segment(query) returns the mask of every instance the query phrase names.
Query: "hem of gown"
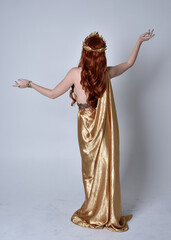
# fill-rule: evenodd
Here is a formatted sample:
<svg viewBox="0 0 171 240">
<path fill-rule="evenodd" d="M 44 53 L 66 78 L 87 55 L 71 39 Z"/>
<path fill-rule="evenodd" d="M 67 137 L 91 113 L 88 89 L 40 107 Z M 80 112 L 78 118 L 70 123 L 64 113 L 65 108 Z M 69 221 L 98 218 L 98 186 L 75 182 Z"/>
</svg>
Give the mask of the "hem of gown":
<svg viewBox="0 0 171 240">
<path fill-rule="evenodd" d="M 126 223 L 132 218 L 133 214 L 130 214 L 125 216 L 121 216 L 120 222 L 122 222 L 122 223 L 121 227 L 117 227 L 112 224 L 106 223 L 102 225 L 94 224 L 87 223 L 85 220 L 83 220 L 75 214 L 73 214 L 71 218 L 71 222 L 72 222 L 77 225 L 83 227 L 94 229 L 103 229 L 105 227 L 109 230 L 115 232 L 124 232 L 128 230 L 129 228 L 128 224 Z"/>
</svg>

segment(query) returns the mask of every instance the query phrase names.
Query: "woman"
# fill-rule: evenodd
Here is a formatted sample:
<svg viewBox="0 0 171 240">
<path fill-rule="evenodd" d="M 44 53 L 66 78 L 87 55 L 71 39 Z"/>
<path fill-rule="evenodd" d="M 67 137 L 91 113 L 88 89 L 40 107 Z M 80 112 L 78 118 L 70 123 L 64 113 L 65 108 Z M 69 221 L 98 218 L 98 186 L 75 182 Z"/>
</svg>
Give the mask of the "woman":
<svg viewBox="0 0 171 240">
<path fill-rule="evenodd" d="M 125 216 L 121 216 L 121 197 L 120 186 L 119 163 L 119 132 L 117 114 L 110 80 L 115 77 L 120 75 L 131 67 L 132 67 L 136 59 L 140 47 L 143 41 L 147 41 L 154 36 L 154 29 L 139 36 L 135 46 L 127 62 L 114 66 L 107 66 L 107 62 L 105 54 L 106 46 L 106 41 L 96 32 L 92 33 L 84 39 L 81 58 L 78 66 L 71 69 L 60 83 L 53 89 L 48 89 L 35 84 L 31 81 L 24 79 L 18 79 L 19 83 L 15 80 L 16 84 L 12 86 L 23 88 L 29 87 L 33 88 L 42 94 L 50 98 L 55 99 L 63 94 L 71 88 L 70 95 L 73 101 L 70 106 L 77 102 L 78 108 L 78 133 L 79 147 L 82 160 L 82 177 L 85 194 L 85 200 L 81 207 L 71 216 L 71 221 L 79 226 L 97 229 L 106 228 L 112 231 L 123 232 L 129 229 L 127 222 L 132 218 L 132 214 Z"/>
</svg>

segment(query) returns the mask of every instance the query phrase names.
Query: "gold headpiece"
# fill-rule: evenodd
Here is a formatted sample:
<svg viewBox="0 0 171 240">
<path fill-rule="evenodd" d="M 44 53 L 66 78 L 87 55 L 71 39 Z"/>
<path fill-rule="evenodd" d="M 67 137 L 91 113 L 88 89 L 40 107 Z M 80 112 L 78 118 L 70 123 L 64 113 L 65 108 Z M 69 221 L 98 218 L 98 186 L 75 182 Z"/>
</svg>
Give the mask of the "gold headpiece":
<svg viewBox="0 0 171 240">
<path fill-rule="evenodd" d="M 90 51 L 103 52 L 107 49 L 106 42 L 101 35 L 100 37 L 98 32 L 94 32 L 94 33 L 89 34 L 85 39 L 83 42 L 83 48 L 88 51 Z M 85 43 L 88 38 L 93 37 L 93 36 L 97 36 L 101 38 L 105 43 L 105 47 L 98 49 L 93 49 L 90 47 L 85 44 L 87 43 Z"/>
</svg>

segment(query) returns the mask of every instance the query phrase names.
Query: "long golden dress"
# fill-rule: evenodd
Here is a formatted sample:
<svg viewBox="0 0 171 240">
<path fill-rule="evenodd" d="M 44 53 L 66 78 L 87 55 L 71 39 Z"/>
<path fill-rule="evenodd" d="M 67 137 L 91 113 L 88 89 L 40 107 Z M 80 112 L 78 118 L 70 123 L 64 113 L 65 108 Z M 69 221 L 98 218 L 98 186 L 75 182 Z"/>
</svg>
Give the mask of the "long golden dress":
<svg viewBox="0 0 171 240">
<path fill-rule="evenodd" d="M 79 209 L 72 215 L 71 220 L 74 224 L 85 227 L 96 229 L 101 229 L 105 227 L 109 230 L 117 232 L 123 232 L 129 229 L 127 222 L 132 218 L 132 214 L 124 216 L 121 216 L 121 200 L 119 166 L 119 159 L 120 155 L 119 148 L 119 131 L 117 115 L 110 78 L 108 73 L 106 70 L 106 89 L 101 98 L 99 98 L 96 109 L 92 112 L 84 108 L 79 108 L 77 117 L 78 121 L 78 139 L 80 152 L 82 160 L 82 177 L 85 194 L 85 200 L 80 209 Z M 79 103 L 77 96 L 75 95 L 77 103 Z"/>
</svg>

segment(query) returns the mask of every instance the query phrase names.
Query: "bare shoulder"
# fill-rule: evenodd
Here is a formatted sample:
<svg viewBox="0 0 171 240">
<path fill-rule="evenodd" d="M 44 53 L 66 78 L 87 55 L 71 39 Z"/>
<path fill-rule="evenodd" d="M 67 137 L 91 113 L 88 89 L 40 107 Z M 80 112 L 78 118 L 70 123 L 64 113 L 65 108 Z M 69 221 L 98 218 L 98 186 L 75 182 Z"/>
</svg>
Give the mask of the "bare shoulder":
<svg viewBox="0 0 171 240">
<path fill-rule="evenodd" d="M 71 73 L 73 81 L 74 81 L 74 84 L 78 84 L 76 83 L 80 82 L 81 72 L 81 69 L 82 71 L 81 67 L 72 67 L 69 72 Z"/>
<path fill-rule="evenodd" d="M 81 68 L 79 67 L 72 67 L 69 71 L 72 75 L 73 76 L 75 77 L 80 75 L 81 71 Z"/>
<path fill-rule="evenodd" d="M 72 67 L 71 70 L 73 73 L 80 73 L 81 69 L 81 67 Z"/>
</svg>

